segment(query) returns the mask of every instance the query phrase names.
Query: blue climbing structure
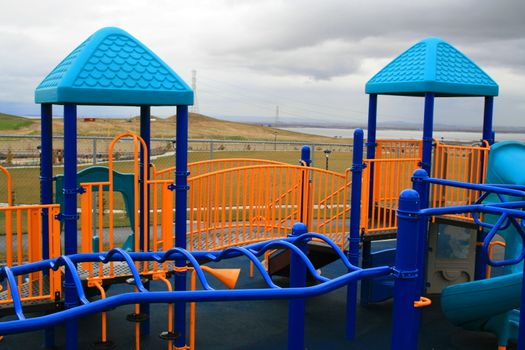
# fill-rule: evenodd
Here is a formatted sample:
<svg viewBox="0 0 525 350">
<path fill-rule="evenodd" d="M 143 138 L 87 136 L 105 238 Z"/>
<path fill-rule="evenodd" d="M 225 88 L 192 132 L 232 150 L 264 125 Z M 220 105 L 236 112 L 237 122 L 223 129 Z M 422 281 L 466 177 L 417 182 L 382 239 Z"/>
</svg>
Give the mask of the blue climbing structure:
<svg viewBox="0 0 525 350">
<path fill-rule="evenodd" d="M 367 82 L 365 90 L 369 97 L 369 104 L 366 152 L 366 159 L 377 159 L 380 155 L 376 154 L 377 140 L 376 136 L 379 95 L 424 97 L 424 106 L 421 160 L 419 166 L 431 175 L 433 146 L 434 110 L 434 98 L 461 97 L 478 97 L 484 100 L 484 108 L 482 138 L 490 145 L 494 143 L 493 118 L 493 102 L 499 91 L 498 84 L 475 63 L 464 54 L 443 39 L 431 37 L 418 42 L 390 62 Z M 389 235 L 363 235 L 363 268 L 393 262 L 394 252 L 388 249 L 375 253 L 371 253 L 372 241 L 395 237 L 395 232 Z M 361 300 L 363 304 L 383 300 L 392 296 L 392 279 L 387 279 L 380 281 L 365 281 L 362 286 Z M 351 236 L 355 239 L 360 238 L 360 222 L 351 222 Z M 370 207 L 361 209 L 372 211 L 374 184 L 373 171 L 370 170 Z M 428 206 L 430 198 L 429 191 L 424 191 L 429 197 L 421 199 L 423 208 Z M 482 264 L 478 264 L 477 276 L 483 276 Z M 421 240 L 421 248 L 426 247 L 426 240 Z M 352 202 L 352 208 L 359 208 L 358 203 Z M 484 239 L 480 232 L 479 243 Z"/>
<path fill-rule="evenodd" d="M 64 135 L 64 168 L 63 191 L 64 203 L 60 218 L 64 223 L 65 255 L 77 254 L 77 198 L 79 190 L 77 183 L 77 105 L 136 106 L 140 108 L 140 132 L 149 152 L 150 138 L 150 106 L 176 106 L 177 124 L 176 134 L 177 156 L 177 168 L 175 186 L 177 208 L 186 208 L 187 174 L 187 162 L 188 106 L 193 104 L 193 92 L 185 82 L 164 62 L 141 42 L 126 32 L 118 28 L 109 27 L 97 31 L 76 48 L 49 73 L 35 90 L 35 102 L 41 104 L 41 151 L 41 204 L 52 203 L 52 146 L 52 105 L 63 105 Z M 67 309 L 77 306 L 79 302 L 72 273 L 67 273 L 64 285 L 65 305 Z M 176 214 L 176 223 L 175 234 L 177 247 L 185 249 L 186 239 L 186 210 L 178 210 Z M 185 310 L 184 303 L 178 303 L 176 309 L 176 331 L 185 335 Z M 77 323 L 72 321 L 67 323 L 67 349 L 76 349 Z M 181 272 L 175 275 L 175 290 L 185 290 L 185 273 Z M 185 346 L 184 336 L 177 340 L 177 346 Z M 43 232 L 43 247 L 47 245 L 47 233 Z M 141 163 L 149 164 L 149 159 L 144 159 L 144 152 Z M 141 227 L 149 227 L 148 222 L 141 222 Z M 141 192 L 140 195 L 143 199 L 148 194 Z M 142 312 L 147 312 L 147 305 L 144 305 Z M 181 260 L 174 263 L 181 265 Z M 141 248 L 145 247 L 142 240 Z"/>
</svg>

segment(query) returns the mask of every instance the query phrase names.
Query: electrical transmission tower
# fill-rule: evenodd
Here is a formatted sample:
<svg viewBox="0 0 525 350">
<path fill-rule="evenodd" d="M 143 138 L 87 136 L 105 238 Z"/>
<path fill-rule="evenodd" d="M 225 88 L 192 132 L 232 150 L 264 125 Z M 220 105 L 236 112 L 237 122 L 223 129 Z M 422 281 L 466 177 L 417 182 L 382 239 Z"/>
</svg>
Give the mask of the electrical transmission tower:
<svg viewBox="0 0 525 350">
<path fill-rule="evenodd" d="M 192 70 L 192 88 L 194 95 L 194 103 L 192 107 L 190 109 L 191 112 L 195 113 L 199 113 L 198 97 L 197 82 L 197 72 L 196 70 Z"/>
</svg>

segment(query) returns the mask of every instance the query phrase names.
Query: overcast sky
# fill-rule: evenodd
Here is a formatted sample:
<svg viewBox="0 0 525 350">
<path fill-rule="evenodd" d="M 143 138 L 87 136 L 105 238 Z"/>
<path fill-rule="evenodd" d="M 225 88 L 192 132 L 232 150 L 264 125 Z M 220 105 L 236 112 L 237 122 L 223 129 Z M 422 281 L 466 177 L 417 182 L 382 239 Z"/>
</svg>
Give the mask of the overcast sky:
<svg viewBox="0 0 525 350">
<path fill-rule="evenodd" d="M 279 121 L 307 120 L 357 123 L 366 121 L 368 99 L 364 92 L 365 83 L 391 60 L 416 42 L 428 36 L 438 36 L 449 42 L 472 59 L 500 85 L 500 96 L 495 99 L 495 126 L 525 126 L 525 0 L 498 1 L 488 0 L 403 1 L 377 0 L 210 0 L 174 1 L 92 0 L 88 2 L 45 0 L 3 0 L 0 4 L 0 111 L 26 115 L 39 113 L 33 102 L 35 87 L 64 57 L 96 30 L 106 26 L 118 26 L 132 34 L 157 54 L 191 85 L 191 70 L 197 70 L 197 98 L 200 112 L 212 116 L 274 117 L 279 106 Z M 482 98 L 438 99 L 436 103 L 436 123 L 481 124 L 483 105 Z M 379 121 L 403 120 L 416 121 L 422 120 L 423 98 L 379 97 Z M 100 109 L 81 109 L 82 114 L 135 115 L 136 109 Z M 173 110 L 153 109 L 156 114 L 173 114 Z"/>
</svg>

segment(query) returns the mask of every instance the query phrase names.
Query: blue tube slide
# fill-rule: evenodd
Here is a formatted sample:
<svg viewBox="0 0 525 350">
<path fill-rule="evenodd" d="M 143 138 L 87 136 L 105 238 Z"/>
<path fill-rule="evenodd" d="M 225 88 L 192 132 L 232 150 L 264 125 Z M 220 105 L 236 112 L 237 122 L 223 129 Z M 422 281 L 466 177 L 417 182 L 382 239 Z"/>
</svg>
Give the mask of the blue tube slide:
<svg viewBox="0 0 525 350">
<path fill-rule="evenodd" d="M 506 346 L 509 339 L 516 339 L 519 325 L 519 313 L 520 303 L 523 269 L 522 263 L 506 267 L 502 276 L 454 285 L 444 289 L 441 296 L 441 306 L 446 317 L 453 323 L 467 329 L 488 331 L 496 334 L 499 346 Z M 516 185 L 525 186 L 525 143 L 513 141 L 505 141 L 493 145 L 489 154 L 486 183 Z M 507 228 L 498 232 L 506 242 L 505 255 L 505 260 L 518 256 L 523 249 L 521 239 L 514 226 L 510 224 Z M 515 201 L 522 200 L 524 198 L 505 196 L 505 201 Z M 486 215 L 485 221 L 493 224 L 497 218 Z M 488 198 L 487 202 L 500 202 L 495 196 Z"/>
</svg>

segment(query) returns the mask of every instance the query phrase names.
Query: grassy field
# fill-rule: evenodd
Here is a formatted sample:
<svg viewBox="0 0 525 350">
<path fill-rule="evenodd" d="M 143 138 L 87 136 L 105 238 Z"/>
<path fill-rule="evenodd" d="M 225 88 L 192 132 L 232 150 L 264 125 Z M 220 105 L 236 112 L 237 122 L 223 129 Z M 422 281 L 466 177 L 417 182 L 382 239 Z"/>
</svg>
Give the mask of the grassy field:
<svg viewBox="0 0 525 350">
<path fill-rule="evenodd" d="M 29 119 L 12 115 L 0 113 L 0 131 L 8 131 L 19 130 L 25 127 L 30 127 L 33 123 L 33 121 Z"/>
</svg>

